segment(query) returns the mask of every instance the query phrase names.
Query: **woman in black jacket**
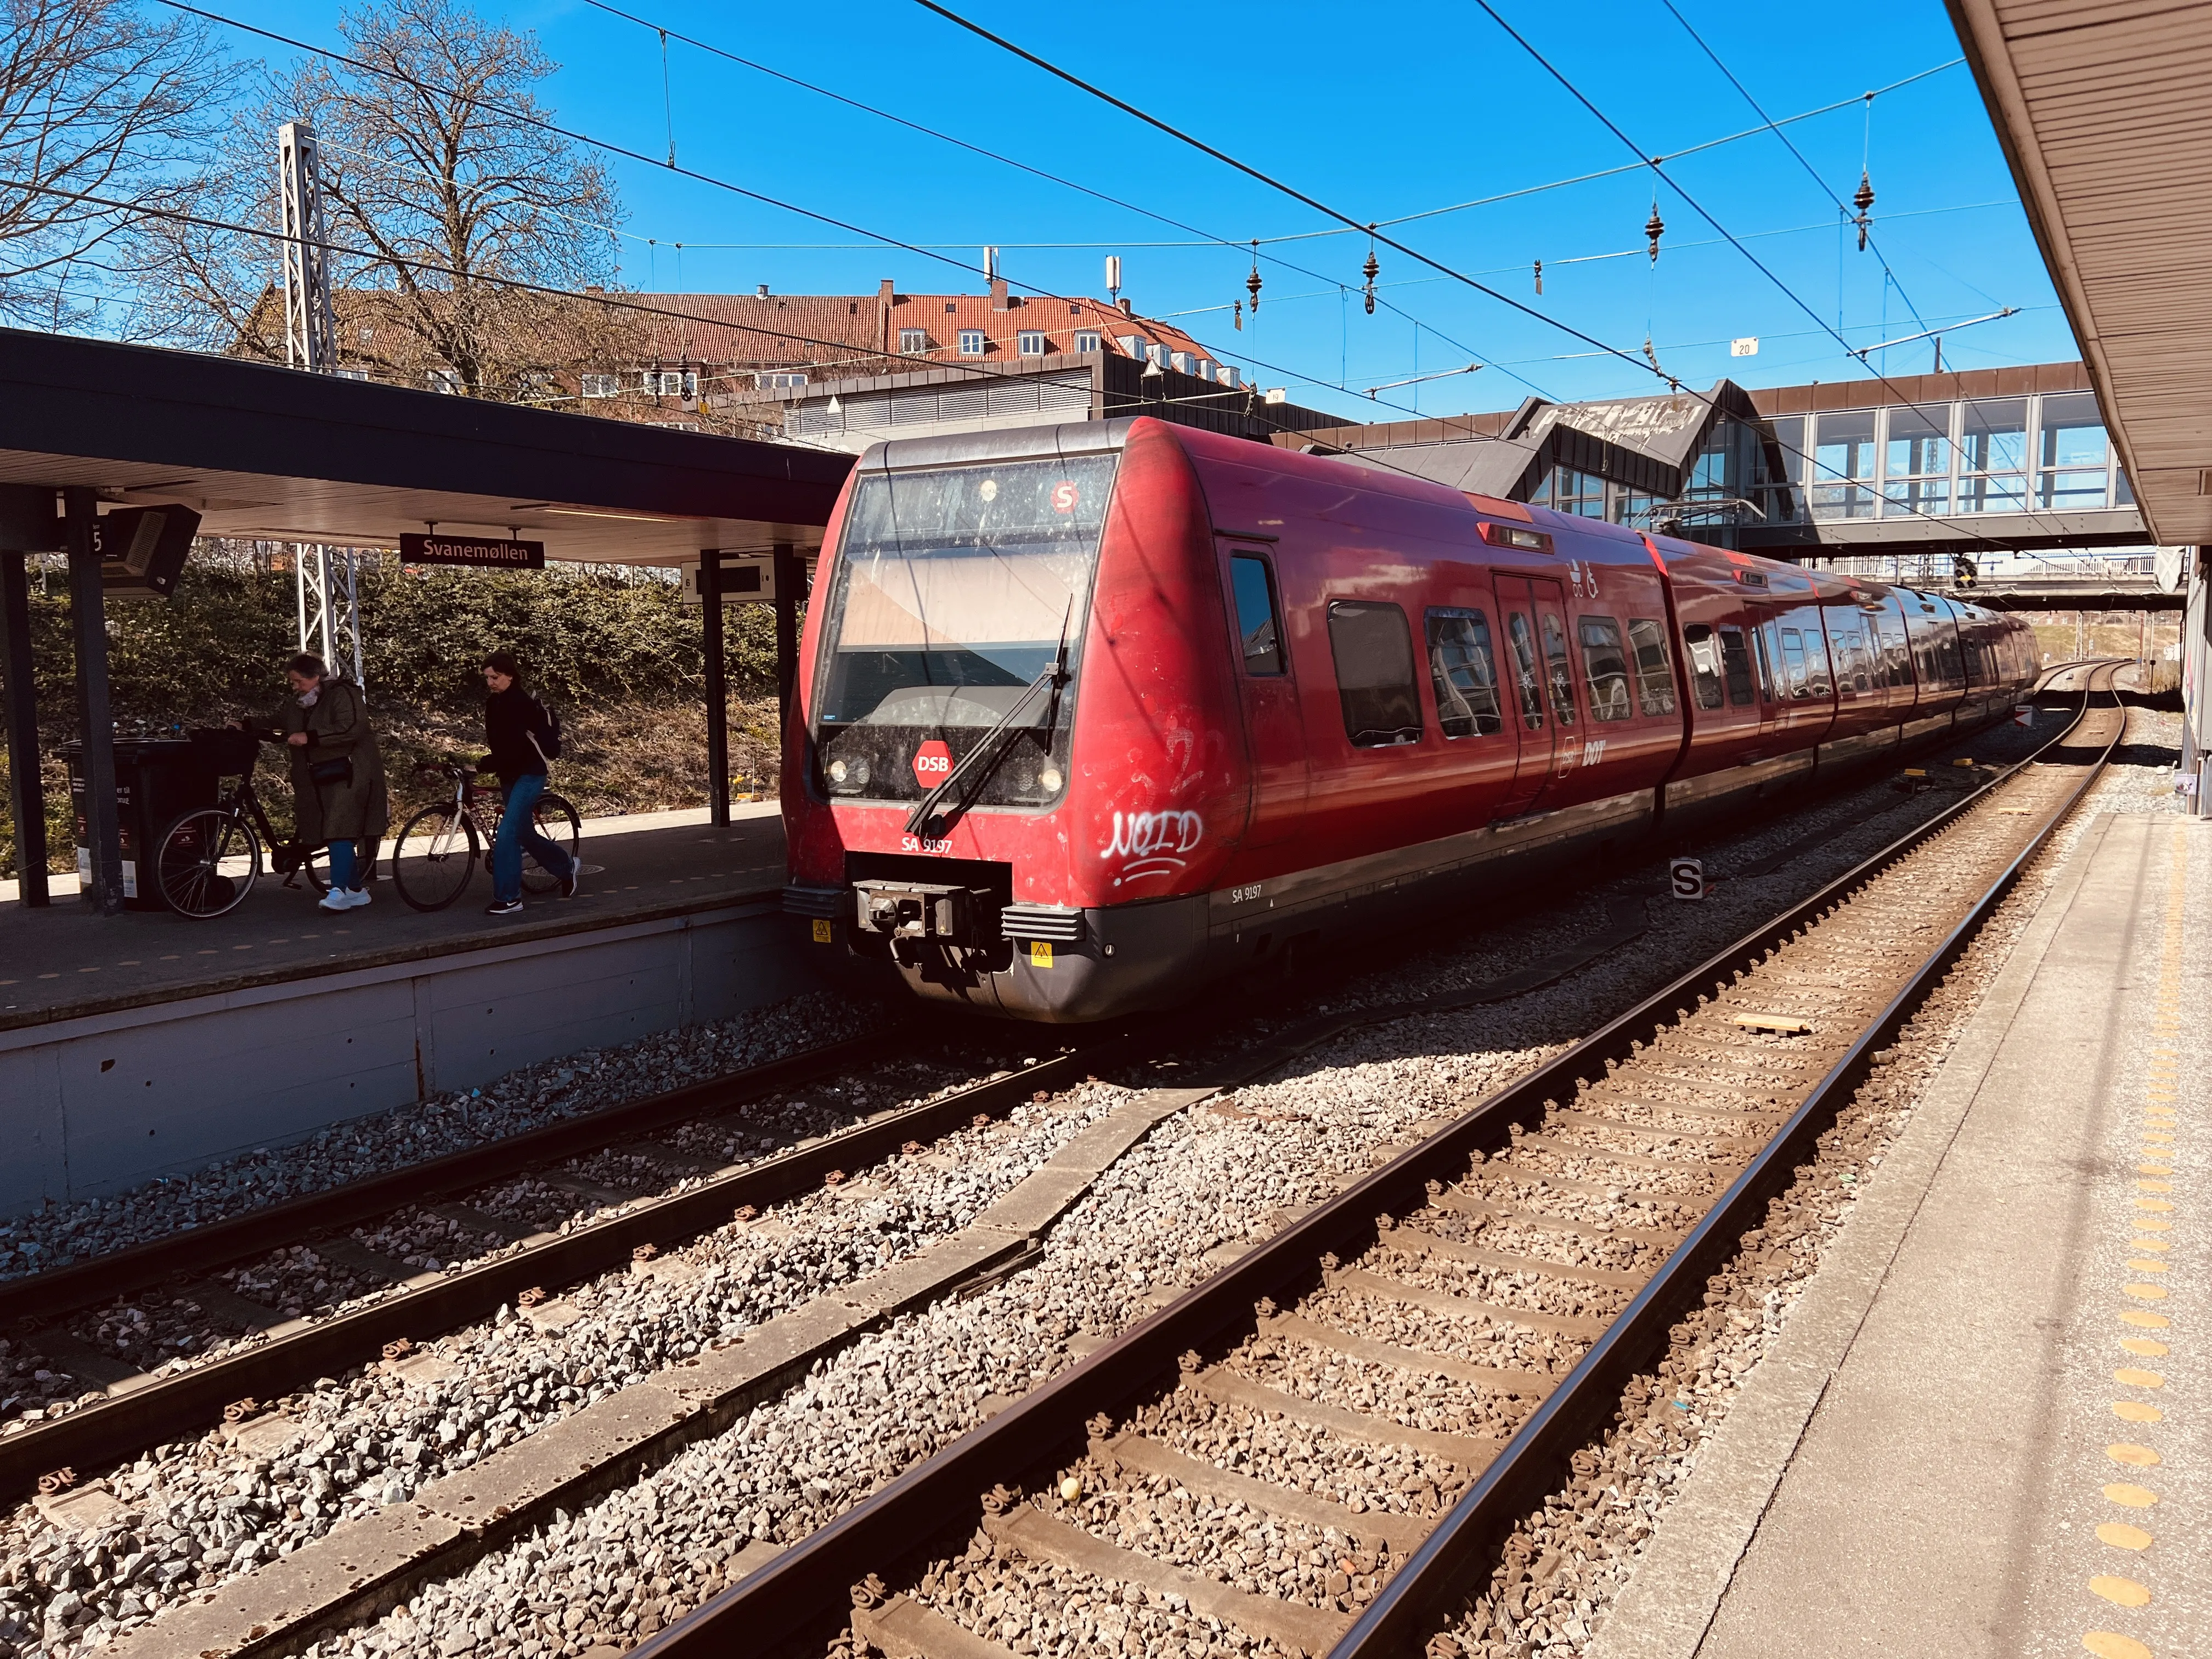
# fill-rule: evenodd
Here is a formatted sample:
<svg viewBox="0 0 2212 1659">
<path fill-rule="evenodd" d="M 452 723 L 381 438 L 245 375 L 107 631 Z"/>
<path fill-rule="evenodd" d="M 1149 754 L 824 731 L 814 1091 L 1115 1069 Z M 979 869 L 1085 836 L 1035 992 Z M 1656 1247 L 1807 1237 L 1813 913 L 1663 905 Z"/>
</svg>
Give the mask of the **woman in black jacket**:
<svg viewBox="0 0 2212 1659">
<path fill-rule="evenodd" d="M 557 879 L 561 898 L 573 897 L 578 888 L 578 873 L 574 860 L 535 827 L 535 806 L 546 785 L 548 752 L 555 745 L 551 723 L 543 706 L 522 687 L 520 665 L 510 652 L 496 651 L 488 654 L 481 665 L 487 689 L 486 731 L 489 753 L 479 762 L 477 769 L 498 773 L 504 804 L 493 848 L 494 900 L 487 914 L 503 916 L 521 912 L 522 854 L 526 849 L 541 867 Z"/>
</svg>

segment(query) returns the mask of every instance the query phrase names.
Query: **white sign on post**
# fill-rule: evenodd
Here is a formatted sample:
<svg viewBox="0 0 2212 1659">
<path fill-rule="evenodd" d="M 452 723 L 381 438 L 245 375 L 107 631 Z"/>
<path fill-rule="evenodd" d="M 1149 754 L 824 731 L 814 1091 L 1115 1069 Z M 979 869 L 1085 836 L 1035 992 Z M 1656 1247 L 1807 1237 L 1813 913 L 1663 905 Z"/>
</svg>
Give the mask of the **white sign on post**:
<svg viewBox="0 0 2212 1659">
<path fill-rule="evenodd" d="M 726 555 L 720 562 L 720 595 L 723 603 L 771 602 L 776 599 L 774 561 L 771 555 Z M 696 563 L 683 568 L 682 599 L 686 604 L 703 604 L 699 584 L 701 568 Z"/>
<path fill-rule="evenodd" d="M 1741 337 L 1734 338 L 1730 342 L 1731 356 L 1735 357 L 1747 357 L 1758 356 L 1759 343 L 1758 337 Z"/>
<path fill-rule="evenodd" d="M 1668 870 L 1670 890 L 1677 900 L 1700 902 L 1707 895 L 1701 860 L 1689 858 L 1677 858 L 1670 860 Z"/>
</svg>

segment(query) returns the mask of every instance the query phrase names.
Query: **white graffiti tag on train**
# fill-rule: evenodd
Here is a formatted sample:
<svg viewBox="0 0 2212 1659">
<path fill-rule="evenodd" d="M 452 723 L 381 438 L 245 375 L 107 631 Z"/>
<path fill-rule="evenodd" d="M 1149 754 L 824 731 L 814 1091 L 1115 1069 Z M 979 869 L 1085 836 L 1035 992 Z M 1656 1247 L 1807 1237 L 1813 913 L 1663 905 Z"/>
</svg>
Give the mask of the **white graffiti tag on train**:
<svg viewBox="0 0 2212 1659">
<path fill-rule="evenodd" d="M 1114 813 L 1112 836 L 1101 855 L 1103 860 L 1125 860 L 1115 882 L 1171 872 L 1184 867 L 1186 861 L 1181 855 L 1195 848 L 1204 836 L 1203 818 L 1195 811 L 1173 810 L 1156 812 Z"/>
</svg>

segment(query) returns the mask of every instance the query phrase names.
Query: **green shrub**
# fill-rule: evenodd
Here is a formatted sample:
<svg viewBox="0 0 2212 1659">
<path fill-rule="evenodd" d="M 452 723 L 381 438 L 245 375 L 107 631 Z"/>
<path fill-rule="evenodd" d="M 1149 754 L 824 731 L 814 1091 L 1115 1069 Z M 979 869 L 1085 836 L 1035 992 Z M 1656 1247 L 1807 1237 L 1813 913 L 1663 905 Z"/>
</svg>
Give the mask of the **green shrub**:
<svg viewBox="0 0 2212 1659">
<path fill-rule="evenodd" d="M 485 696 L 478 665 L 484 652 L 504 647 L 520 658 L 533 690 L 572 722 L 579 714 L 598 728 L 629 718 L 647 726 L 659 709 L 695 705 L 703 694 L 702 610 L 683 603 L 675 583 L 653 572 L 572 567 L 533 573 L 437 568 L 406 572 L 390 556 L 369 555 L 361 569 L 360 605 L 371 710 L 387 727 L 468 720 Z M 282 665 L 296 647 L 296 576 L 247 556 L 201 551 L 188 564 L 172 599 L 112 602 L 106 607 L 113 718 L 125 732 L 218 722 L 274 708 L 286 692 Z M 34 670 L 54 868 L 73 866 L 65 777 L 52 762 L 54 750 L 80 733 L 65 572 L 50 561 L 33 579 L 32 609 Z M 726 648 L 732 697 L 772 696 L 775 680 L 772 610 L 749 604 L 726 611 Z M 0 868 L 13 873 L 15 836 L 0 791 Z M 653 805 L 665 804 L 665 786 L 654 786 Z M 618 804 L 611 782 L 602 799 Z"/>
</svg>

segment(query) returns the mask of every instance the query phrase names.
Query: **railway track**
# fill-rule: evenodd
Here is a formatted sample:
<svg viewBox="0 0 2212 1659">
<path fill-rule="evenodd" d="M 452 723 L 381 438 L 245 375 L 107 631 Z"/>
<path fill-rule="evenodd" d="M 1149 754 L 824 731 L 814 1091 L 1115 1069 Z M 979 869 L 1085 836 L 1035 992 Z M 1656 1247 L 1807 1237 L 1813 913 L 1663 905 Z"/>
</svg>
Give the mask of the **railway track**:
<svg viewBox="0 0 2212 1659">
<path fill-rule="evenodd" d="M 15 1372 L 47 1367 L 90 1386 L 0 1429 L 0 1492 L 66 1487 L 65 1472 L 106 1468 L 163 1441 L 252 1415 L 252 1405 L 486 1316 L 522 1292 L 571 1284 L 726 1223 L 744 1205 L 761 1210 L 854 1169 L 1081 1078 L 1080 1050 L 1069 1045 L 982 1082 L 943 1090 L 943 1079 L 960 1067 L 915 1059 L 910 1030 L 902 1026 L 610 1109 L 0 1285 L 0 1321 Z M 764 1104 L 866 1071 L 881 1094 L 920 1093 L 921 1103 L 872 1109 L 823 1104 L 763 1119 Z M 172 1328 L 216 1338 L 216 1352 L 139 1364 Z M 313 1302 L 350 1305 L 295 1313 L 234 1289 L 234 1285 L 306 1286 Z M 70 1326 L 123 1332 L 122 1342 L 90 1340 Z M 467 1259 L 453 1268 L 421 1265 L 425 1251 Z"/>
<path fill-rule="evenodd" d="M 503 1309 L 552 1331 L 574 1310 L 538 1293 L 623 1268 L 653 1273 L 655 1251 L 726 1226 L 731 1217 L 834 1185 L 845 1172 L 923 1153 L 925 1143 L 1078 1085 L 1090 1073 L 1151 1055 L 1177 1036 L 1165 1025 L 1120 1035 L 915 1106 L 867 1113 L 846 1105 L 847 1126 L 828 1135 L 783 1128 L 784 1146 L 720 1165 L 697 1151 L 734 1126 L 763 1127 L 748 1115 L 760 1103 L 894 1064 L 896 1034 L 862 1040 L 562 1122 L 524 1136 L 32 1279 L 0 1285 L 0 1318 L 15 1316 L 17 1338 L 67 1311 L 112 1320 L 118 1291 L 222 1313 L 258 1336 L 173 1374 L 121 1378 L 100 1398 L 52 1419 L 0 1435 L 0 1474 L 20 1492 L 51 1470 L 97 1468 L 174 1439 L 178 1452 L 221 1418 L 236 1419 L 232 1456 L 265 1457 L 285 1443 L 285 1416 L 255 1405 L 384 1356 L 371 1370 L 433 1382 L 441 1371 L 435 1356 L 404 1350 Z M 968 1283 L 985 1285 L 1026 1263 L 1054 1210 L 975 1250 L 944 1239 L 919 1261 L 889 1300 L 857 1284 L 846 1299 L 871 1304 L 772 1365 L 754 1364 L 742 1384 L 703 1404 L 647 1455 L 628 1441 L 559 1488 L 538 1488 L 495 1523 L 464 1513 L 462 1558 L 552 1509 L 603 1490 L 641 1455 L 653 1462 L 886 1317 Z M 409 1263 L 374 1255 L 359 1239 L 396 1206 L 482 1231 L 497 1213 L 471 1199 L 527 1179 L 578 1209 L 567 1223 L 521 1237 L 509 1205 L 504 1244 L 465 1267 L 400 1275 Z M 1603 939 L 1518 969 L 1489 987 L 1410 1006 L 1349 1010 L 1235 1060 L 1198 1096 L 1244 1081 L 1353 1025 L 1488 1000 L 1533 988 L 1584 961 Z M 377 1294 L 338 1313 L 276 1321 L 279 1308 L 235 1307 L 260 1258 L 295 1267 L 302 1248 L 325 1264 L 351 1260 L 384 1285 Z M 313 1619 L 249 1643 L 251 1651 L 282 1651 L 343 1613 L 342 1596 Z M 414 1583 L 453 1565 L 447 1548 L 413 1561 Z M 1788 857 L 1795 843 L 1740 873 L 1754 873 Z M 590 1428 L 554 1413 L 544 1427 Z M 451 1476 L 416 1498 L 438 1502 Z M 1188 1097 L 1199 1078 L 1165 1093 Z M 657 1192 L 640 1175 L 675 1187 Z M 1573 1317 L 1552 1334 L 1571 1337 Z"/>
<path fill-rule="evenodd" d="M 2087 673 L 2081 712 L 2051 743 L 1807 900 L 1274 1234 L 1193 1290 L 643 1644 L 652 1656 L 875 1650 L 897 1659 L 1009 1659 L 1017 1652 L 1199 1651 L 1225 1633 L 1249 1650 L 1352 1657 L 1419 1652 L 1453 1607 L 1483 1589 L 1515 1524 L 1563 1486 L 1593 1491 L 1601 1472 L 1591 1446 L 1623 1412 L 1667 1407 L 1636 1381 L 1758 1227 L 1833 1118 L 2100 773 L 2126 728 L 2109 666 Z M 1544 1564 L 1506 1557 L 1504 1593 Z"/>
<path fill-rule="evenodd" d="M 906 1109 L 853 1112 L 840 1130 L 756 1137 L 744 1115 L 768 1101 L 872 1073 L 893 1073 L 912 1046 L 905 1026 L 577 1116 L 451 1155 L 0 1285 L 5 1391 L 20 1396 L 16 1415 L 0 1425 L 0 1492 L 16 1495 L 127 1459 L 161 1442 L 200 1432 L 312 1382 L 489 1315 L 521 1292 L 571 1284 L 725 1223 L 738 1206 L 763 1210 L 842 1173 L 1065 1085 L 1123 1054 L 1127 1033 L 1100 1033 L 1000 1077 Z M 1542 982 L 1542 968 L 1498 982 L 1501 993 Z M 1786 860 L 1796 842 L 1748 871 L 1752 874 Z M 1151 1048 L 1173 1038 L 1164 1028 L 1149 1034 Z"/>
</svg>

